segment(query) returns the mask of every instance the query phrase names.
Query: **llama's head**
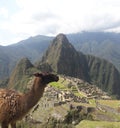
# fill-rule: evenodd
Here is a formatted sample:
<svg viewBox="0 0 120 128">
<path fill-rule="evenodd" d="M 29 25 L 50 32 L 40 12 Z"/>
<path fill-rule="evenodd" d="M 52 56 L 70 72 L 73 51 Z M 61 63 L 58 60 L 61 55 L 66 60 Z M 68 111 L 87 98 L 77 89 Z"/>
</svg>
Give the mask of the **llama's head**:
<svg viewBox="0 0 120 128">
<path fill-rule="evenodd" d="M 57 75 L 50 73 L 35 73 L 34 75 L 35 77 L 39 77 L 40 78 L 42 83 L 46 85 L 47 84 L 51 82 L 56 82 L 60 79 L 59 78 Z"/>
</svg>

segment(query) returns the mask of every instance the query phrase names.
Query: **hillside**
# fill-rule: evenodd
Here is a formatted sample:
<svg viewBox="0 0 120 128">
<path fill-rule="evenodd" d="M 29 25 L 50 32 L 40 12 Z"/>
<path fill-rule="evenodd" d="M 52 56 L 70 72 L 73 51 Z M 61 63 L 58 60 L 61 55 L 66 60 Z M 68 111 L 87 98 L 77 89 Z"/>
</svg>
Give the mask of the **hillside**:
<svg viewBox="0 0 120 128">
<path fill-rule="evenodd" d="M 59 74 L 63 74 L 72 76 L 77 77 L 79 77 L 85 80 L 88 80 L 88 74 L 86 73 L 86 69 L 83 56 L 81 52 L 81 57 L 79 54 L 75 49 L 69 42 L 65 35 L 61 34 L 60 34 L 53 39 L 52 43 L 49 47 L 45 54 L 43 56 L 41 62 L 44 63 L 48 63 L 50 65 L 54 72 L 57 72 Z"/>
<path fill-rule="evenodd" d="M 31 37 L 25 40 L 19 42 L 15 44 L 7 46 L 0 46 L 0 64 L 1 62 L 0 69 L 0 79 L 2 79 L 6 77 L 9 77 L 10 74 L 13 69 L 19 60 L 25 57 L 29 58 L 32 62 L 35 62 L 36 60 L 41 58 L 43 53 L 47 48 L 50 42 L 51 38 L 52 37 L 42 36 L 38 35 L 40 36 Z"/>
<path fill-rule="evenodd" d="M 8 55 L 7 56 L 4 50 L 4 47 L 0 46 L 0 79 L 2 79 L 6 77 L 7 75 L 8 77 L 9 71 L 9 60 L 10 62 Z"/>
<path fill-rule="evenodd" d="M 106 61 L 106 60 L 95 57 L 90 55 L 86 55 L 85 57 L 87 61 L 89 74 L 91 79 L 91 82 L 98 86 L 99 87 L 103 90 L 106 91 L 110 94 L 117 94 L 119 95 L 120 93 L 120 88 L 119 90 L 120 83 L 119 85 L 120 81 L 120 74 L 113 64 L 110 64 L 112 63 Z"/>
<path fill-rule="evenodd" d="M 43 56 L 41 63 L 46 63 L 49 65 L 50 65 L 54 72 L 57 72 L 58 74 L 62 74 L 75 77 L 80 78 L 90 83 L 92 83 L 99 87 L 105 91 L 110 92 L 108 93 L 120 96 L 119 84 L 120 82 L 120 74 L 114 65 L 103 59 L 98 58 L 93 56 L 87 55 L 85 55 L 76 51 L 72 44 L 71 45 L 65 35 L 61 34 L 60 34 L 55 38 L 54 38 L 52 43 L 46 52 Z M 37 67 L 39 67 L 40 62 L 39 61 Z"/>
<path fill-rule="evenodd" d="M 38 71 L 32 64 L 29 60 L 30 59 L 24 58 L 20 60 L 19 61 L 16 65 L 13 71 L 12 72 L 8 82 L 8 88 L 13 88 L 20 91 L 24 91 L 26 90 L 26 86 L 28 82 L 30 77 L 33 73 Z"/>
<path fill-rule="evenodd" d="M 109 61 L 115 65 L 118 69 L 120 72 L 120 33 L 113 33 L 97 32 L 80 32 L 82 33 L 71 34 L 67 35 L 67 36 L 70 41 L 78 51 L 80 51 L 86 54 L 90 54 L 98 57 L 103 58 Z"/>
</svg>

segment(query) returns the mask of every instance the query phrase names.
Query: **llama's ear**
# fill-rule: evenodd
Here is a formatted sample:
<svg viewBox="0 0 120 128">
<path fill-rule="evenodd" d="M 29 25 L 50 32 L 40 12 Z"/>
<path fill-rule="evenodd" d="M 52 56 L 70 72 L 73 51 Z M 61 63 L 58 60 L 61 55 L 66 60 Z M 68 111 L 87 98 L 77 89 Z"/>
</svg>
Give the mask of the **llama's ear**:
<svg viewBox="0 0 120 128">
<path fill-rule="evenodd" d="M 33 75 L 37 77 L 42 77 L 44 75 L 41 73 L 34 73 Z"/>
</svg>

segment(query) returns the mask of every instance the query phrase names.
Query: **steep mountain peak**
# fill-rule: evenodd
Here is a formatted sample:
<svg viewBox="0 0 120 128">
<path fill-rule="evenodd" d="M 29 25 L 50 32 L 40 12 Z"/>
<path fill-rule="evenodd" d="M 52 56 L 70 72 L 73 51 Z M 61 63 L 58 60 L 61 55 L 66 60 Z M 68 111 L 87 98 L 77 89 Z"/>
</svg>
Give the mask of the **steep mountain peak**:
<svg viewBox="0 0 120 128">
<path fill-rule="evenodd" d="M 50 47 L 48 49 L 44 55 L 42 59 L 42 62 L 47 63 L 49 64 L 54 71 L 60 74 L 66 74 L 64 75 L 74 76 L 84 79 L 86 74 L 85 72 L 85 68 L 84 66 L 85 64 L 83 62 L 83 58 L 82 54 L 81 57 L 78 52 L 75 49 L 71 43 L 70 44 L 67 38 L 64 34 L 60 34 L 58 35 L 54 38 L 52 43 Z"/>
<path fill-rule="evenodd" d="M 33 66 L 29 60 L 28 58 L 23 58 L 18 62 L 17 67 L 17 68 L 21 68 L 22 70 L 21 71 L 25 70 L 29 68 L 33 67 Z"/>
<path fill-rule="evenodd" d="M 67 38 L 64 34 L 61 33 L 59 34 L 54 38 L 53 42 L 58 41 L 56 42 L 63 43 L 69 43 L 68 39 Z"/>
<path fill-rule="evenodd" d="M 66 48 L 64 47 L 69 48 L 73 48 L 71 49 L 75 50 L 73 46 L 72 47 L 71 42 L 70 44 L 65 34 L 60 33 L 60 34 L 57 35 L 53 40 L 52 46 L 55 45 L 61 46 L 61 48 L 63 47 Z"/>
<path fill-rule="evenodd" d="M 28 58 L 24 58 L 20 60 L 16 66 L 11 74 L 10 79 L 8 83 L 8 85 L 10 88 L 14 86 L 16 89 L 17 87 L 18 84 L 19 86 L 19 80 L 23 78 L 24 74 L 25 76 L 28 70 L 29 69 L 34 67 L 31 63 Z"/>
</svg>

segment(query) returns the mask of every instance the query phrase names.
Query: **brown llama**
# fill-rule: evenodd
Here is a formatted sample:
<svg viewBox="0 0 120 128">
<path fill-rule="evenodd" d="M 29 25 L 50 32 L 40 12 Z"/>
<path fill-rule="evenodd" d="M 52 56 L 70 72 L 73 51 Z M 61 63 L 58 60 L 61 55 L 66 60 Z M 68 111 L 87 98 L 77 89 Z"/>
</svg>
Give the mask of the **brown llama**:
<svg viewBox="0 0 120 128">
<path fill-rule="evenodd" d="M 55 74 L 45 73 L 47 74 L 41 73 L 35 73 L 34 75 L 35 77 L 33 85 L 31 89 L 31 90 L 24 94 L 18 92 L 14 90 L 6 89 L 0 89 L 0 120 L 2 128 L 8 128 L 9 124 L 11 125 L 11 128 L 16 128 L 16 122 L 17 120 L 21 120 L 29 111 L 39 100 L 42 96 L 44 91 L 44 89 L 49 82 L 57 81 L 59 80 L 58 76 L 54 75 Z"/>
</svg>

